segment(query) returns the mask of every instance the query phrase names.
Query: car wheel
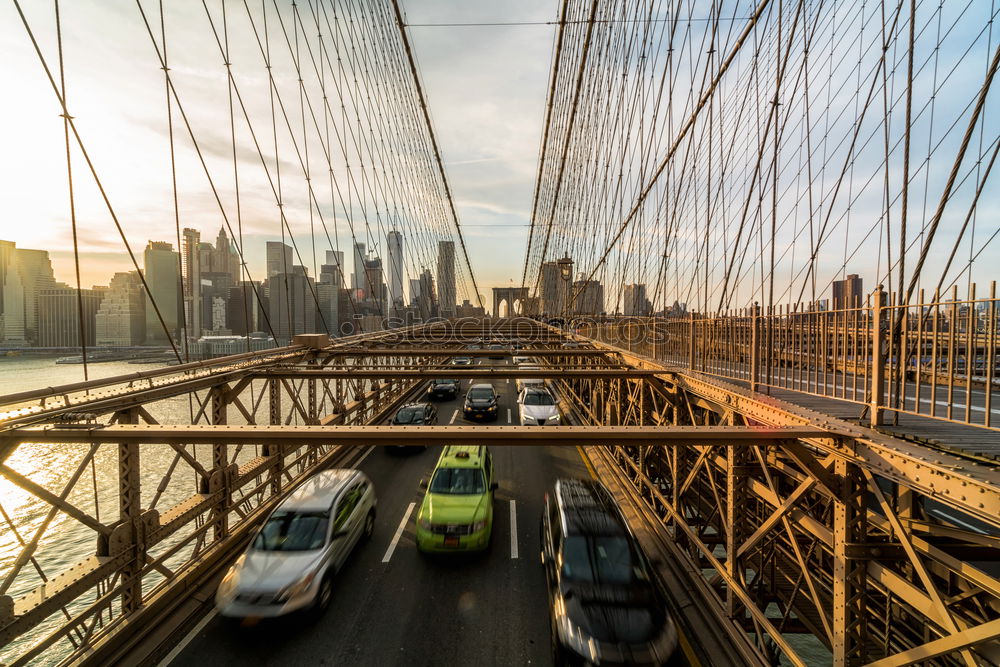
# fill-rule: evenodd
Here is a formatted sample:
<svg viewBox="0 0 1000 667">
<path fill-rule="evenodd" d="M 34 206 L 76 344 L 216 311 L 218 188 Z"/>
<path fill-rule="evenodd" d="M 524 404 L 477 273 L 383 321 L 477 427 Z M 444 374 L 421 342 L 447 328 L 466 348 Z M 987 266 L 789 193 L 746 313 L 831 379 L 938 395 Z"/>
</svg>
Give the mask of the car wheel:
<svg viewBox="0 0 1000 667">
<path fill-rule="evenodd" d="M 321 581 L 313 609 L 314 616 L 318 618 L 324 614 L 329 607 L 332 600 L 333 590 L 332 576 L 328 573 Z"/>
<path fill-rule="evenodd" d="M 369 511 L 365 518 L 364 523 L 362 537 L 362 541 L 368 542 L 372 537 L 374 531 L 375 515 L 374 509 Z"/>
</svg>

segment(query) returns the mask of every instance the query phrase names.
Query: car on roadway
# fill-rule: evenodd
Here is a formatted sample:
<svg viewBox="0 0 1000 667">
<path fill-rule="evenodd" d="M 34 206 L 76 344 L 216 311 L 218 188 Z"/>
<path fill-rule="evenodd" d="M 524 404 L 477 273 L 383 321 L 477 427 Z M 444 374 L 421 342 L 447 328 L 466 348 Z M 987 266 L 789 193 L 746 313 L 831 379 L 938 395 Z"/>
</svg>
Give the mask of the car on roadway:
<svg viewBox="0 0 1000 667">
<path fill-rule="evenodd" d="M 548 389 L 529 386 L 521 392 L 518 398 L 519 424 L 524 425 L 559 425 L 562 420 L 557 402 Z"/>
<path fill-rule="evenodd" d="M 216 592 L 215 605 L 223 617 L 248 618 L 276 617 L 299 611 L 309 611 L 320 615 L 329 605 L 334 593 L 334 576 L 357 545 L 371 538 L 374 527 L 377 500 L 373 484 L 365 474 L 353 469 L 331 469 L 309 477 L 274 509 L 254 536 L 248 548 L 227 571 Z"/>
<path fill-rule="evenodd" d="M 404 405 L 399 408 L 389 424 L 399 426 L 416 426 L 433 425 L 438 423 L 438 412 L 436 407 L 428 403 L 413 402 Z M 418 444 L 414 445 L 395 445 L 387 446 L 386 450 L 427 449 L 427 444 Z"/>
<path fill-rule="evenodd" d="M 428 398 L 440 400 L 453 399 L 457 397 L 460 387 L 459 381 L 454 379 L 446 379 L 438 378 L 430 381 L 426 391 Z"/>
<path fill-rule="evenodd" d="M 459 366 L 465 366 L 472 365 L 472 359 L 469 357 L 456 357 L 451 360 L 452 365 Z"/>
<path fill-rule="evenodd" d="M 468 344 L 466 347 L 467 350 L 478 350 L 483 349 L 481 345 L 477 343 L 471 343 L 473 344 Z"/>
<path fill-rule="evenodd" d="M 503 360 L 505 356 L 502 350 L 504 349 L 502 345 L 498 344 L 490 344 L 489 347 L 490 353 L 488 358 L 495 360 L 499 359 Z"/>
<path fill-rule="evenodd" d="M 544 388 L 545 384 L 544 380 L 540 378 L 518 378 L 515 383 L 516 389 L 519 394 L 524 391 L 527 387 L 531 387 Z M 518 367 L 518 370 L 531 371 L 538 371 L 542 369 L 537 365 L 522 365 Z"/>
<path fill-rule="evenodd" d="M 520 355 L 516 355 L 512 357 L 512 364 L 515 366 L 525 365 L 529 365 L 533 363 L 534 359 L 532 357 Z"/>
<path fill-rule="evenodd" d="M 663 592 L 649 564 L 613 498 L 604 486 L 596 480 L 560 479 L 546 496 L 541 523 L 541 558 L 546 575 L 554 658 L 555 664 L 634 665 L 665 665 L 677 646 L 677 631 Z"/>
<path fill-rule="evenodd" d="M 566 341 L 562 343 L 562 349 L 580 349 L 581 347 L 580 343 L 573 341 Z"/>
<path fill-rule="evenodd" d="M 486 550 L 490 544 L 493 524 L 493 507 L 494 491 L 498 488 L 491 454 L 486 446 L 445 446 L 429 481 L 422 480 L 421 485 L 426 491 L 417 514 L 416 525 L 416 545 L 422 553 L 439 553 Z"/>
<path fill-rule="evenodd" d="M 466 395 L 463 411 L 464 419 L 491 421 L 497 419 L 499 396 L 491 384 L 485 383 L 479 383 L 471 386 Z"/>
</svg>

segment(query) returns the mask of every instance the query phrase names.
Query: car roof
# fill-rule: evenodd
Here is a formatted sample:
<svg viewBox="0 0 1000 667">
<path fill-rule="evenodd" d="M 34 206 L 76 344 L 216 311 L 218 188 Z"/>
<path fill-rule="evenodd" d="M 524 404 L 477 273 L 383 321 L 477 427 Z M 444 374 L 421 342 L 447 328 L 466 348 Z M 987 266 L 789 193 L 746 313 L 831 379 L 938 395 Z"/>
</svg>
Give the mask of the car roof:
<svg viewBox="0 0 1000 667">
<path fill-rule="evenodd" d="M 407 408 L 422 408 L 430 406 L 430 404 L 421 402 L 411 402 L 404 405 L 400 407 L 400 410 Z"/>
<path fill-rule="evenodd" d="M 610 494 L 603 485 L 595 480 L 569 479 L 561 479 L 556 482 L 555 495 L 564 534 L 569 535 L 629 535 L 618 508 Z"/>
<path fill-rule="evenodd" d="M 475 389 L 489 389 L 493 390 L 492 384 L 486 383 L 479 383 L 477 384 L 473 384 L 470 388 L 470 390 Z"/>
<path fill-rule="evenodd" d="M 482 467 L 486 449 L 484 445 L 451 445 L 444 448 L 437 464 L 437 468 L 478 468 Z"/>
<path fill-rule="evenodd" d="M 309 478 L 278 506 L 279 510 L 319 511 L 329 510 L 340 493 L 346 485 L 362 475 L 358 470 L 339 468 L 324 471 L 316 474 Z"/>
</svg>

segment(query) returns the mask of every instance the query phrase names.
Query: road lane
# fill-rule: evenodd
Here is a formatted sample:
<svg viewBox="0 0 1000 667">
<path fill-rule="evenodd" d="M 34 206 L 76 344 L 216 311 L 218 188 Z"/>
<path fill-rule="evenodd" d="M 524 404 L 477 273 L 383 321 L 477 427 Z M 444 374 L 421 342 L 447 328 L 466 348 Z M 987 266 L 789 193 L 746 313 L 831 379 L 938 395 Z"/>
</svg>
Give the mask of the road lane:
<svg viewBox="0 0 1000 667">
<path fill-rule="evenodd" d="M 337 576 L 335 595 L 329 611 L 315 622 L 298 615 L 247 626 L 216 617 L 205 624 L 172 664 L 259 665 L 339 664 L 379 665 L 502 664 L 550 664 L 549 624 L 543 571 L 539 563 L 538 523 L 545 493 L 559 476 L 589 476 L 577 448 L 493 448 L 494 463 L 500 486 L 495 496 L 493 545 L 485 555 L 454 558 L 426 558 L 417 552 L 414 542 L 415 509 L 406 519 L 388 562 L 382 562 L 410 504 L 422 501 L 419 479 L 429 477 L 441 449 L 434 445 L 427 450 L 400 454 L 378 448 L 360 466 L 373 479 L 378 497 L 378 514 L 372 542 L 359 546 Z M 498 379 L 494 384 L 500 395 L 498 413 L 517 409 L 514 388 Z M 451 410 L 461 410 L 462 396 L 438 405 L 443 420 Z"/>
</svg>

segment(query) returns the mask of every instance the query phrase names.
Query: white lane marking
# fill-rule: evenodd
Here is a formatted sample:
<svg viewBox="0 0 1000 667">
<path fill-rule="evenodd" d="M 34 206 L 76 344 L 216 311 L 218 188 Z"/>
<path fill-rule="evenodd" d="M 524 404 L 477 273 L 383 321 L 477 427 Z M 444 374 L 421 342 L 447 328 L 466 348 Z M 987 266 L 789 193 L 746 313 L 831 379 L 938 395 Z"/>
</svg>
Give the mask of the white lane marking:
<svg viewBox="0 0 1000 667">
<path fill-rule="evenodd" d="M 511 559 L 517 559 L 518 557 L 517 522 L 516 515 L 516 504 L 514 499 L 510 499 L 510 523 L 511 545 Z"/>
<path fill-rule="evenodd" d="M 456 419 L 458 414 L 458 410 L 456 409 L 453 414 L 449 422 L 449 424 L 453 424 L 454 423 Z"/>
<path fill-rule="evenodd" d="M 506 380 L 506 384 L 510 385 L 510 378 L 507 378 Z"/>
<path fill-rule="evenodd" d="M 382 559 L 382 563 L 388 563 L 391 558 L 413 510 L 415 506 L 415 502 L 411 502 L 408 507 L 386 552 Z"/>
<path fill-rule="evenodd" d="M 177 645 L 159 662 L 157 667 L 166 667 L 172 663 L 187 646 L 204 628 L 218 614 L 217 610 L 213 608 Z"/>
<path fill-rule="evenodd" d="M 511 410 L 510 408 L 507 408 L 507 420 L 508 424 L 512 423 Z"/>
</svg>

